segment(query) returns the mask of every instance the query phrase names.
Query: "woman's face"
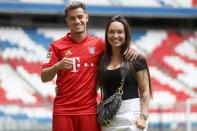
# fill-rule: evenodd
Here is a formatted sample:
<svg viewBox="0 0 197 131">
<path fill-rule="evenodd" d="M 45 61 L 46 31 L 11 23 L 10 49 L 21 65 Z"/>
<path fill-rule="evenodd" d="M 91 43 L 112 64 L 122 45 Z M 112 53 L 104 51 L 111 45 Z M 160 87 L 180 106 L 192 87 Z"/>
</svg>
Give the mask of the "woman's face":
<svg viewBox="0 0 197 131">
<path fill-rule="evenodd" d="M 109 25 L 108 33 L 107 31 L 107 36 L 109 44 L 113 47 L 121 47 L 125 41 L 125 34 L 124 25 L 121 23 L 117 21 L 113 22 Z"/>
</svg>

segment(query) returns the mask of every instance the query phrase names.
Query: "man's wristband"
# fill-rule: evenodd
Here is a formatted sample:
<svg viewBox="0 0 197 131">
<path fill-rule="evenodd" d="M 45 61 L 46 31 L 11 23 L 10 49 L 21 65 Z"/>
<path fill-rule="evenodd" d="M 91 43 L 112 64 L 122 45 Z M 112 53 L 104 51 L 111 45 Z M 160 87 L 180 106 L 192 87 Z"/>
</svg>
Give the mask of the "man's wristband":
<svg viewBox="0 0 197 131">
<path fill-rule="evenodd" d="M 147 120 L 149 117 L 149 115 L 144 113 L 142 113 L 140 114 L 140 118 L 141 118 L 145 120 Z"/>
</svg>

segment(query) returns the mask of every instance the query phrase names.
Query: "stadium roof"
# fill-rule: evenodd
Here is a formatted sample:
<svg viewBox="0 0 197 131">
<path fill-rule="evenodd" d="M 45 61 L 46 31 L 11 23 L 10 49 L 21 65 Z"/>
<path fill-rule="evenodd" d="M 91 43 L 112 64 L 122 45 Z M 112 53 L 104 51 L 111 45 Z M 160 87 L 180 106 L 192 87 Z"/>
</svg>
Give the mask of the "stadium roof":
<svg viewBox="0 0 197 131">
<path fill-rule="evenodd" d="M 97 6 L 89 5 L 88 7 L 87 5 L 87 10 L 90 15 L 97 16 L 110 16 L 119 14 L 123 14 L 125 16 L 145 17 L 163 17 L 188 18 L 197 18 L 197 8 L 183 8 L 165 7 L 161 7 L 163 8 L 157 7 L 129 7 L 109 6 Z M 0 4 L 0 13 L 10 13 L 29 14 L 47 14 L 52 15 L 50 14 L 63 15 L 64 13 L 64 5 L 62 4 L 46 4 L 26 3 L 7 3 L 3 2 L 1 3 Z"/>
</svg>

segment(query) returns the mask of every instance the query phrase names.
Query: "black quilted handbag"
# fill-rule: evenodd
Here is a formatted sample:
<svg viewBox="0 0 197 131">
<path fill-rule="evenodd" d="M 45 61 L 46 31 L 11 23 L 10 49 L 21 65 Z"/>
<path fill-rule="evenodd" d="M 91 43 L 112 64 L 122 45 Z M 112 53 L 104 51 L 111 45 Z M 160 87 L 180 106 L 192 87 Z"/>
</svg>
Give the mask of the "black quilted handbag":
<svg viewBox="0 0 197 131">
<path fill-rule="evenodd" d="M 97 109 L 97 119 L 100 124 L 100 125 L 104 126 L 108 126 L 108 128 L 111 124 L 111 120 L 112 120 L 114 115 L 116 114 L 119 109 L 121 105 L 122 100 L 123 88 L 124 83 L 126 76 L 127 72 L 125 71 L 127 70 L 125 66 L 122 66 L 121 69 L 121 78 L 120 87 L 118 87 L 115 93 L 111 96 L 100 103 L 98 104 Z"/>
</svg>

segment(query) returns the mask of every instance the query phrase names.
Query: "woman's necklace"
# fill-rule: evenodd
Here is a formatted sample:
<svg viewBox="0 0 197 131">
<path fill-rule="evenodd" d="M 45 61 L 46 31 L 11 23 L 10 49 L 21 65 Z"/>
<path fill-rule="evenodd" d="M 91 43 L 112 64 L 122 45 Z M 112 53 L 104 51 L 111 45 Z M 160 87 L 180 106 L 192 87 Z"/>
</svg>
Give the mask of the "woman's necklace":
<svg viewBox="0 0 197 131">
<path fill-rule="evenodd" d="M 121 67 L 121 62 L 119 61 L 114 61 L 110 62 L 109 66 L 106 68 L 111 70 L 116 69 Z"/>
</svg>

